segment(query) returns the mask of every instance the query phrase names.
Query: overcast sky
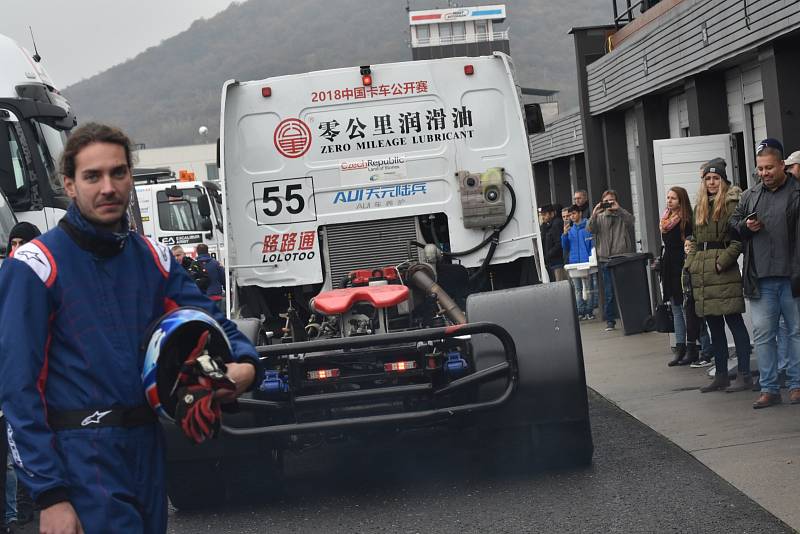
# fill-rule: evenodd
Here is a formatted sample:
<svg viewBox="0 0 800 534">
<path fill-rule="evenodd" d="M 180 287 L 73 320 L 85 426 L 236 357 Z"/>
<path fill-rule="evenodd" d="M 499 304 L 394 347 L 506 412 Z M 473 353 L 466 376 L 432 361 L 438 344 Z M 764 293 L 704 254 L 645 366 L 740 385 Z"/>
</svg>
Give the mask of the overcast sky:
<svg viewBox="0 0 800 534">
<path fill-rule="evenodd" d="M 9 36 L 33 53 L 28 26 L 32 26 L 42 62 L 56 85 L 62 88 L 133 57 L 147 48 L 187 29 L 193 21 L 201 17 L 208 18 L 225 9 L 233 0 L 0 0 L 0 33 Z"/>
</svg>

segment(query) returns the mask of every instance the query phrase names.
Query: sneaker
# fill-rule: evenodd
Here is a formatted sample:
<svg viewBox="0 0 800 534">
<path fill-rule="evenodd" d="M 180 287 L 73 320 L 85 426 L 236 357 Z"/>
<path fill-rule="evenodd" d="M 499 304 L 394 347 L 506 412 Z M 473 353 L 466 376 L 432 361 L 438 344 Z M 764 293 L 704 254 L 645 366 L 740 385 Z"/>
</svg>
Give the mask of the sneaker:
<svg viewBox="0 0 800 534">
<path fill-rule="evenodd" d="M 595 316 L 594 315 L 590 313 L 591 314 L 587 314 L 585 317 L 586 320 L 589 321 L 595 320 Z"/>
<path fill-rule="evenodd" d="M 609 321 L 606 326 L 605 331 L 611 331 L 615 330 L 615 322 Z"/>
<path fill-rule="evenodd" d="M 701 355 L 700 359 L 696 362 L 690 364 L 691 369 L 692 368 L 702 368 L 707 367 L 713 365 L 713 361 L 709 359 L 705 356 Z"/>
</svg>

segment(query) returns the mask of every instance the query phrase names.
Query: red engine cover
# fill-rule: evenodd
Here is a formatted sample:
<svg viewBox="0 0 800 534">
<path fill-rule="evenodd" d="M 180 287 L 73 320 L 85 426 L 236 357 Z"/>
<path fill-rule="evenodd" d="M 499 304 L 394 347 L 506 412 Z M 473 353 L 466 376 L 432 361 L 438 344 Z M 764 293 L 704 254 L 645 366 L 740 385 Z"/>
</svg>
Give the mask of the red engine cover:
<svg viewBox="0 0 800 534">
<path fill-rule="evenodd" d="M 409 289 L 404 285 L 387 285 L 355 287 L 326 291 L 321 293 L 312 299 L 312 307 L 319 312 L 328 315 L 333 315 L 345 313 L 357 302 L 366 302 L 377 308 L 386 308 L 397 305 L 407 300 L 409 296 Z"/>
</svg>

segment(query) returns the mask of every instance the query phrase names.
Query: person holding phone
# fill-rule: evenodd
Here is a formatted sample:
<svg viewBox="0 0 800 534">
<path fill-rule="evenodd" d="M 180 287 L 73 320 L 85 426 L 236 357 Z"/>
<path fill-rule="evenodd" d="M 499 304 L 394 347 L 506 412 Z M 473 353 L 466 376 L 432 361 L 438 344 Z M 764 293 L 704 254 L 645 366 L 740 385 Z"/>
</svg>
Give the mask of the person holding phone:
<svg viewBox="0 0 800 534">
<path fill-rule="evenodd" d="M 633 252 L 635 248 L 634 216 L 619 205 L 617 192 L 613 190 L 606 190 L 601 197 L 601 201 L 594 207 L 588 226 L 588 230 L 594 237 L 599 269 L 601 271 L 604 295 L 604 314 L 606 322 L 606 331 L 611 331 L 615 329 L 617 316 L 617 308 L 611 275 L 608 265 L 609 257 L 616 255 Z"/>
<path fill-rule="evenodd" d="M 761 181 L 743 193 L 740 203 L 730 220 L 730 228 L 740 235 L 744 246 L 744 295 L 749 301 L 753 324 L 754 339 L 760 374 L 760 395 L 753 405 L 756 410 L 782 402 L 778 377 L 778 360 L 777 339 L 779 320 L 783 318 L 787 329 L 788 361 L 786 367 L 786 379 L 790 403 L 800 405 L 800 311 L 798 307 L 800 286 L 797 282 L 797 227 L 800 198 L 800 184 L 786 173 L 782 145 L 777 139 L 767 138 L 757 146 L 756 155 L 757 172 Z"/>
</svg>

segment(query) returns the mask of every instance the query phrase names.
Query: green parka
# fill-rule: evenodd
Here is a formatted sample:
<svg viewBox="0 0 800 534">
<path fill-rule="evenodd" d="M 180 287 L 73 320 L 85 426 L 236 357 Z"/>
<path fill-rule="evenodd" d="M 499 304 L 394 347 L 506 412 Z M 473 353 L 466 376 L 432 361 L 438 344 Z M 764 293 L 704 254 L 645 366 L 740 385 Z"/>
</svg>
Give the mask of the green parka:
<svg viewBox="0 0 800 534">
<path fill-rule="evenodd" d="M 690 273 L 696 313 L 699 317 L 744 313 L 745 307 L 742 286 L 742 279 L 737 261 L 742 249 L 741 242 L 735 239 L 730 230 L 728 222 L 738 203 L 742 192 L 740 188 L 732 186 L 726 195 L 727 213 L 716 222 L 710 214 L 708 223 L 701 225 L 696 222 L 696 207 L 690 251 L 685 259 L 685 267 Z M 726 248 L 711 248 L 704 250 L 704 243 L 723 243 Z M 709 204 L 709 212 L 713 213 L 714 206 L 712 200 Z"/>
</svg>

